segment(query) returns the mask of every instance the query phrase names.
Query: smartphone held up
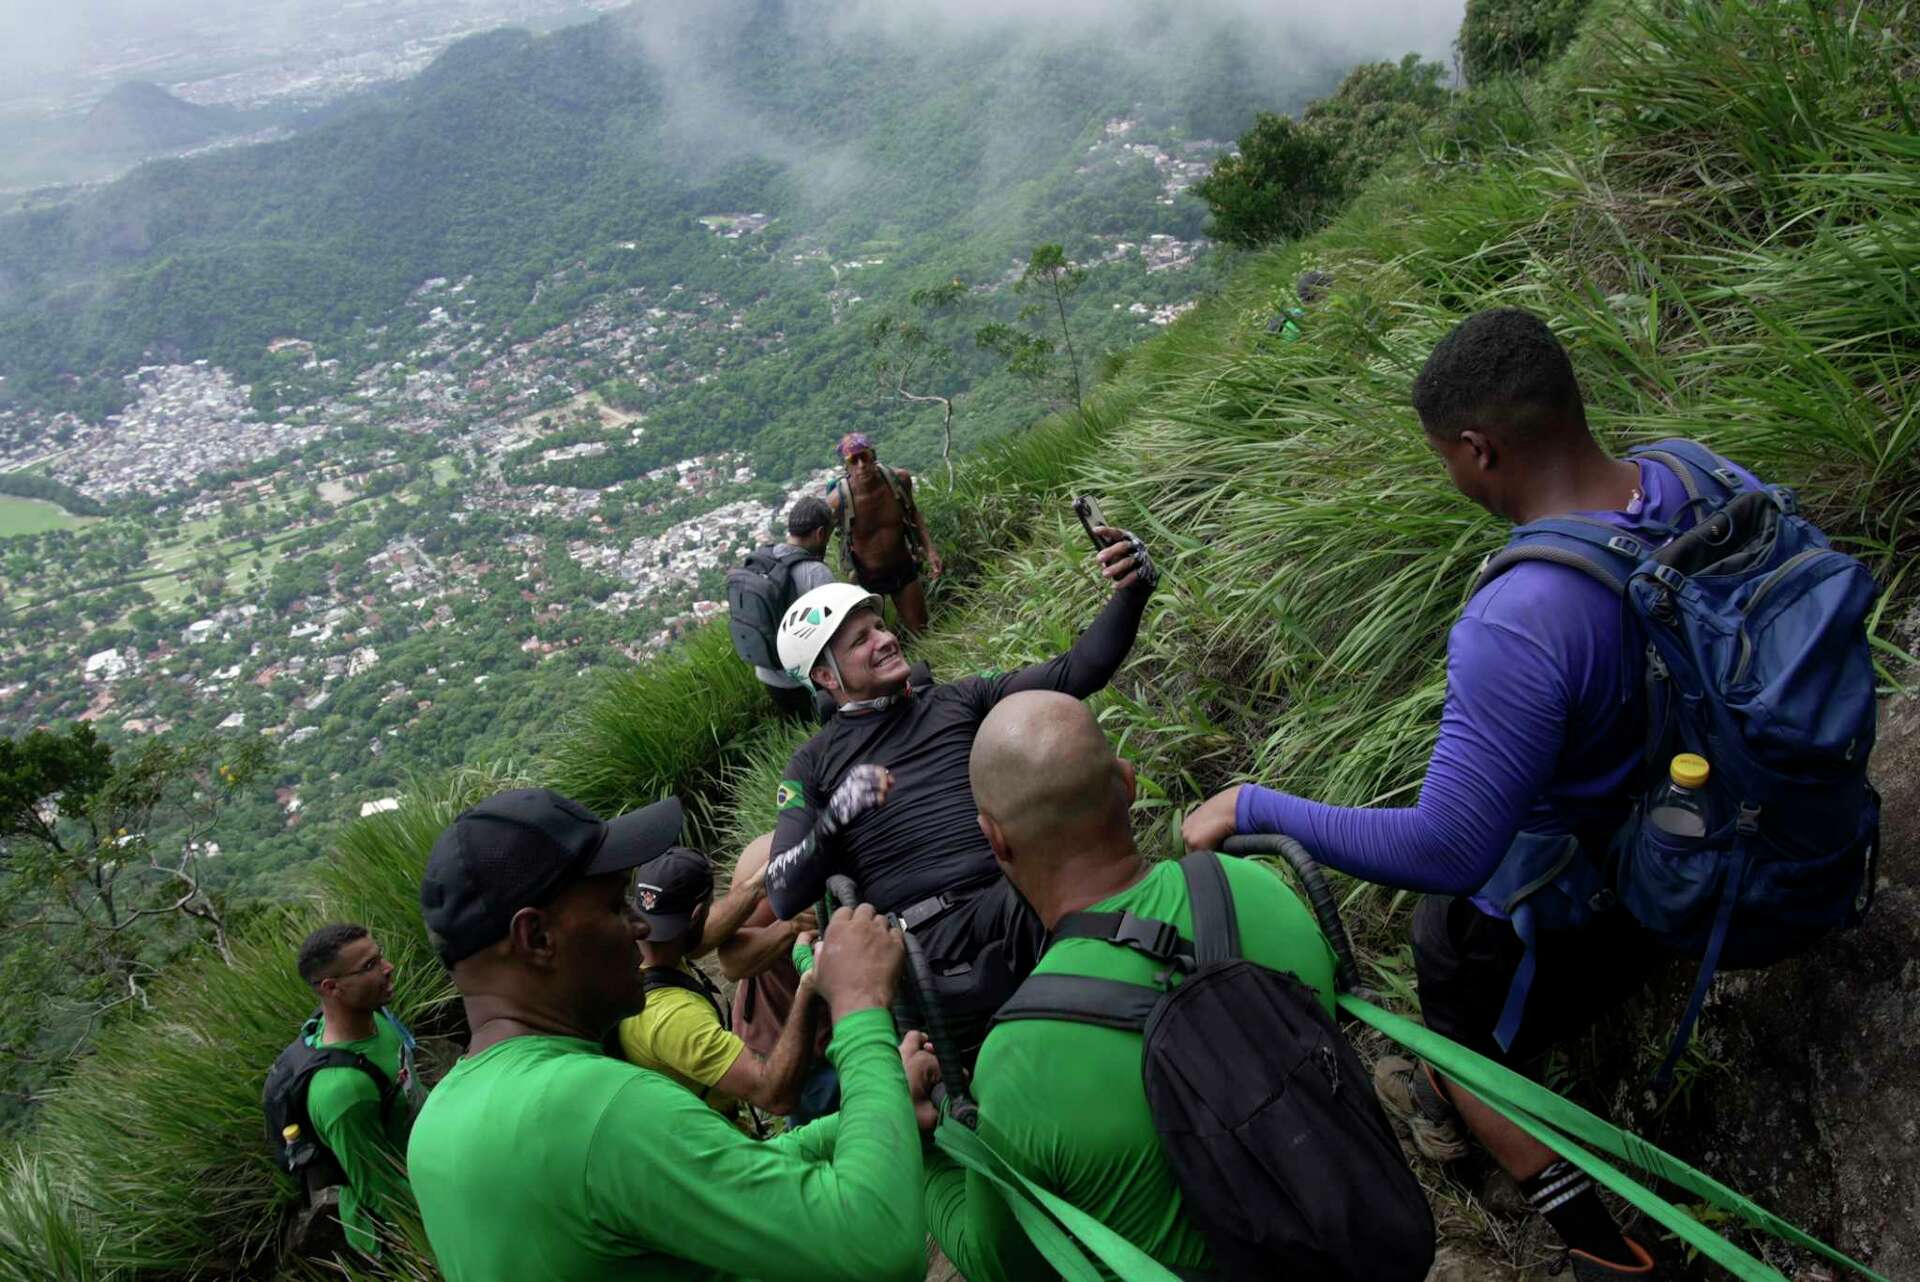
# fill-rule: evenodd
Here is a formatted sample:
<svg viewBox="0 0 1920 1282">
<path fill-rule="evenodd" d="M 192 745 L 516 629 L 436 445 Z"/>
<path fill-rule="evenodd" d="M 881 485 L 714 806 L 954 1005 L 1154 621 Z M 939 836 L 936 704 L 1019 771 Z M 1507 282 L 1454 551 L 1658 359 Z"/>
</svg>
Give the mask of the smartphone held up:
<svg viewBox="0 0 1920 1282">
<path fill-rule="evenodd" d="M 1073 505 L 1076 514 L 1097 552 L 1111 545 L 1116 540 L 1110 537 L 1104 537 L 1097 531 L 1110 527 L 1096 500 L 1090 495 L 1082 494 L 1075 499 Z"/>
</svg>

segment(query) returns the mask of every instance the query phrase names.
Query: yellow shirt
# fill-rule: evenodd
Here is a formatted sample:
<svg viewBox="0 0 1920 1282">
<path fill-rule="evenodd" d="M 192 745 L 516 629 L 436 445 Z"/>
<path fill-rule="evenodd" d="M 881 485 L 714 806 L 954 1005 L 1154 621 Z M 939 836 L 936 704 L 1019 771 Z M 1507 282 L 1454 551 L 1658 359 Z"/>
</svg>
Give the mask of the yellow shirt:
<svg viewBox="0 0 1920 1282">
<path fill-rule="evenodd" d="M 695 1093 L 714 1109 L 744 1127 L 741 1100 L 713 1089 L 746 1049 L 743 1041 L 725 1027 L 717 1007 L 701 993 L 675 987 L 657 987 L 648 992 L 644 1011 L 621 1022 L 618 1032 L 623 1055 L 630 1063 L 662 1073 Z M 680 968 L 691 972 L 691 968 L 683 961 Z"/>
</svg>

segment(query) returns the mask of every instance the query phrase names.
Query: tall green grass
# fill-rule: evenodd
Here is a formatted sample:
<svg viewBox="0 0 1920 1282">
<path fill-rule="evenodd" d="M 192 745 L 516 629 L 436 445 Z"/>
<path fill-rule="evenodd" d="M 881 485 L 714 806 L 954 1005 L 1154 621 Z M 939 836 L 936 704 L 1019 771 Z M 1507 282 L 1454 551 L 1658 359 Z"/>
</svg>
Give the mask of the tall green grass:
<svg viewBox="0 0 1920 1282">
<path fill-rule="evenodd" d="M 19 1151 L 0 1161 L 0 1282 L 118 1282 L 129 1275 L 131 1261 L 139 1257 L 134 1244 L 109 1238 L 97 1213 L 45 1159 Z"/>
<path fill-rule="evenodd" d="M 719 767 L 728 745 L 765 715 L 770 705 L 753 671 L 736 659 L 724 621 L 698 628 L 676 651 L 653 662 L 603 677 L 599 690 L 560 718 L 539 771 L 542 781 L 608 817 L 674 794 L 692 802 Z"/>
</svg>

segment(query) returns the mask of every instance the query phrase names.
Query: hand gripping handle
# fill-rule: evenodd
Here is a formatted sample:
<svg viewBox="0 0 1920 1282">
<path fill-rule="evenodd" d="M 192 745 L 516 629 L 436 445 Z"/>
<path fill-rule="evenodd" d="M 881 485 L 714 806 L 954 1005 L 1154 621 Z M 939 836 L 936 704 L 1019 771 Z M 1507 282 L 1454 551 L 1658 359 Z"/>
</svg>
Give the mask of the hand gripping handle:
<svg viewBox="0 0 1920 1282">
<path fill-rule="evenodd" d="M 964 1090 L 965 1070 L 954 1055 L 955 1046 L 946 1024 L 924 948 L 911 931 L 903 929 L 907 963 L 922 1025 L 930 1040 L 941 1068 L 942 1081 L 935 1085 L 932 1095 L 935 1106 L 971 1130 L 977 1125 L 977 1107 Z M 853 907 L 859 899 L 856 883 L 847 874 L 833 874 L 826 879 L 829 896 L 843 906 Z M 897 1027 L 905 1028 L 911 1022 L 900 1001 L 896 998 L 894 1013 Z"/>
</svg>

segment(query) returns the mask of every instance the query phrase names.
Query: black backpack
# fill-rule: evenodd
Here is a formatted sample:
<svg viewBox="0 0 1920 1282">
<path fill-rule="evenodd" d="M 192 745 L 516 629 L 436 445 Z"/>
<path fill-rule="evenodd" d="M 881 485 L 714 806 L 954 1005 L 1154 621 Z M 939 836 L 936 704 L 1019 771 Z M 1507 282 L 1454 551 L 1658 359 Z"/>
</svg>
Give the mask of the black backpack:
<svg viewBox="0 0 1920 1282">
<path fill-rule="evenodd" d="M 817 555 L 789 543 L 758 548 L 747 556 L 742 565 L 727 572 L 726 598 L 729 609 L 729 629 L 737 656 L 750 665 L 776 671 L 784 670 L 777 652 L 777 630 L 781 617 L 795 597 L 791 582 L 793 569 L 803 561 L 820 561 Z"/>
<path fill-rule="evenodd" d="M 1059 1019 L 1143 1033 L 1142 1080 L 1164 1154 L 1183 1193 L 1185 1210 L 1208 1240 L 1218 1276 L 1229 1280 L 1286 1278 L 1296 1282 L 1422 1282 L 1433 1260 L 1436 1233 L 1428 1204 L 1374 1096 L 1369 1073 L 1309 987 L 1290 975 L 1242 959 L 1235 910 L 1220 855 L 1200 851 L 1181 862 L 1192 906 L 1195 940 L 1182 940 L 1171 924 L 1126 913 L 1077 913 L 1062 919 L 1050 938 L 1095 938 L 1145 953 L 1185 976 L 1171 989 L 1082 976 L 1043 973 L 1029 977 L 994 1019 Z"/>
<path fill-rule="evenodd" d="M 316 1186 L 343 1183 L 345 1178 L 334 1155 L 322 1143 L 307 1111 L 308 1092 L 313 1075 L 326 1068 L 351 1067 L 368 1074 L 378 1088 L 383 1120 L 398 1093 L 396 1084 L 364 1055 L 334 1047 L 308 1046 L 304 1029 L 302 1035 L 280 1052 L 268 1073 L 262 1095 L 266 1139 L 281 1170 Z M 299 1128 L 293 1138 L 287 1138 L 286 1131 L 290 1126 Z M 308 1024 L 322 1013 L 316 1009 Z"/>
</svg>

